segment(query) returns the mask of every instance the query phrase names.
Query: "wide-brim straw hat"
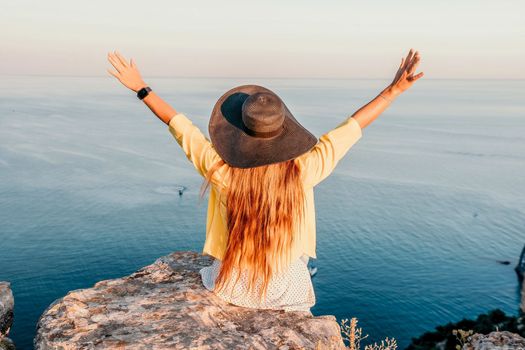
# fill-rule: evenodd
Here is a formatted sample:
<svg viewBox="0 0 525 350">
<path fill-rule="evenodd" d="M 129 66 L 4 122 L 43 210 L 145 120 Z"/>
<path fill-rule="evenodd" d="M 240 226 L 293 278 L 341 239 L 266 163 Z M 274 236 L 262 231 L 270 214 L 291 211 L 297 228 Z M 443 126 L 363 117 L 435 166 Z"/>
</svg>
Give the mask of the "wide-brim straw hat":
<svg viewBox="0 0 525 350">
<path fill-rule="evenodd" d="M 242 85 L 232 88 L 220 97 L 213 108 L 208 128 L 212 144 L 223 160 L 231 166 L 242 168 L 248 168 L 281 162 L 296 158 L 308 151 L 317 144 L 318 139 L 298 122 L 284 103 L 275 93 L 264 87 L 256 85 Z"/>
</svg>

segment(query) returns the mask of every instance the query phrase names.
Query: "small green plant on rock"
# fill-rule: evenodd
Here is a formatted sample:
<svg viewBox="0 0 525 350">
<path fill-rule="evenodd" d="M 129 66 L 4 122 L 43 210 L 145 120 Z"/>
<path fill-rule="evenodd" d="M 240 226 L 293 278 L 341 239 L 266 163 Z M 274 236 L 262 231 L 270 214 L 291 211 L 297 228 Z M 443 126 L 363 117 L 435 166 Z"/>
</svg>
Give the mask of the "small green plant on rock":
<svg viewBox="0 0 525 350">
<path fill-rule="evenodd" d="M 342 319 L 340 326 L 342 335 L 344 340 L 348 341 L 349 345 L 346 349 L 353 350 L 360 350 L 360 344 L 362 340 L 368 337 L 368 334 L 362 337 L 362 328 L 358 328 L 357 325 L 358 320 L 355 317 L 351 319 L 349 324 L 347 319 Z M 364 350 L 397 350 L 397 342 L 395 338 L 390 339 L 387 337 L 379 343 L 380 344 L 376 343 L 365 345 Z"/>
<path fill-rule="evenodd" d="M 471 329 L 467 331 L 460 329 L 452 329 L 452 334 L 456 336 L 457 341 L 460 343 L 456 345 L 456 350 L 460 350 L 463 348 L 464 344 L 470 341 L 470 336 L 475 332 Z"/>
</svg>

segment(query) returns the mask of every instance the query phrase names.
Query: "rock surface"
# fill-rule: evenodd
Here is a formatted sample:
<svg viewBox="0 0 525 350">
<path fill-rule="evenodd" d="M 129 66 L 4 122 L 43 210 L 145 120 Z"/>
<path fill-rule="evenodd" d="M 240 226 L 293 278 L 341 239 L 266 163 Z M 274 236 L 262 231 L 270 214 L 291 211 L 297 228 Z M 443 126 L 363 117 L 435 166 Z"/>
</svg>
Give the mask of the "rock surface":
<svg viewBox="0 0 525 350">
<path fill-rule="evenodd" d="M 12 325 L 14 317 L 14 300 L 12 292 L 10 286 L 10 282 L 0 282 L 0 350 L 10 350 L 15 348 L 13 343 L 11 339 L 7 338 L 7 336 Z"/>
<path fill-rule="evenodd" d="M 486 335 L 475 333 L 477 334 L 473 334 L 471 340 L 466 344 L 464 344 L 462 350 L 495 350 L 499 349 L 512 350 L 525 350 L 525 339 L 519 335 L 511 332 L 505 331 L 495 331 Z"/>
<path fill-rule="evenodd" d="M 306 312 L 286 312 L 279 310 L 257 310 L 240 307 L 227 303 L 202 286 L 199 271 L 201 267 L 211 264 L 211 258 L 195 252 L 175 252 L 158 259 L 153 263 L 125 277 L 98 282 L 91 288 L 70 291 L 67 295 L 54 301 L 39 318 L 34 345 L 36 350 L 53 349 L 289 349 L 345 349 L 336 317 L 329 315 L 316 317 Z"/>
</svg>

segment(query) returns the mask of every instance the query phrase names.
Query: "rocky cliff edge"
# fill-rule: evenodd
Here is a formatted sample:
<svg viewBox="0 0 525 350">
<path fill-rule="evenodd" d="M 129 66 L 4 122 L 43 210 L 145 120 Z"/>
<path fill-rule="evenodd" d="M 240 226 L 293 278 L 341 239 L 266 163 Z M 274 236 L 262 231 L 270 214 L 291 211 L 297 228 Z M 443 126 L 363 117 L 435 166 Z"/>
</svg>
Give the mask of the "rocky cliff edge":
<svg viewBox="0 0 525 350">
<path fill-rule="evenodd" d="M 314 316 L 306 312 L 286 312 L 278 310 L 257 310 L 240 307 L 227 303 L 202 286 L 199 271 L 201 267 L 211 264 L 211 258 L 195 252 L 175 252 L 158 259 L 152 264 L 142 268 L 128 276 L 99 282 L 91 288 L 73 290 L 50 305 L 39 318 L 34 345 L 36 350 L 59 349 L 281 349 L 344 349 L 339 324 L 334 316 Z"/>
</svg>

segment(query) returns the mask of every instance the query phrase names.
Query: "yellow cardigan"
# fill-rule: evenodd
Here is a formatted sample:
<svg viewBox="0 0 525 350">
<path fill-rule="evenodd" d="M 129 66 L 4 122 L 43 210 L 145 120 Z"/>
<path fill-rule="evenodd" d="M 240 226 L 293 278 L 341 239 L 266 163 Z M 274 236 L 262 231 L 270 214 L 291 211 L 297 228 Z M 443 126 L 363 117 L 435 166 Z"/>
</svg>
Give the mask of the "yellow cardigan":
<svg viewBox="0 0 525 350">
<path fill-rule="evenodd" d="M 313 188 L 329 175 L 347 152 L 362 137 L 362 129 L 356 120 L 348 116 L 343 122 L 333 129 L 320 137 L 319 141 L 311 150 L 296 158 L 301 169 L 305 193 L 305 222 L 297 223 L 296 234 L 290 256 L 293 262 L 304 253 L 311 257 L 316 259 L 316 225 Z M 223 164 L 214 174 L 211 181 L 207 215 L 206 236 L 203 253 L 222 260 L 226 247 L 228 236 L 226 214 L 225 196 L 220 196 L 228 185 L 225 176 L 229 164 Z M 200 175 L 204 177 L 213 164 L 221 159 L 211 142 L 203 134 L 183 113 L 178 113 L 169 120 L 168 129 L 179 144 Z"/>
</svg>

